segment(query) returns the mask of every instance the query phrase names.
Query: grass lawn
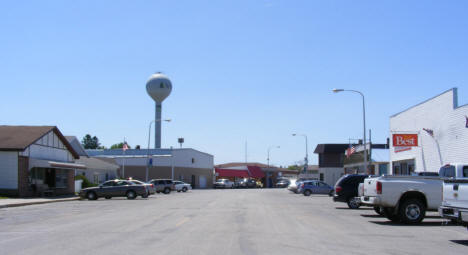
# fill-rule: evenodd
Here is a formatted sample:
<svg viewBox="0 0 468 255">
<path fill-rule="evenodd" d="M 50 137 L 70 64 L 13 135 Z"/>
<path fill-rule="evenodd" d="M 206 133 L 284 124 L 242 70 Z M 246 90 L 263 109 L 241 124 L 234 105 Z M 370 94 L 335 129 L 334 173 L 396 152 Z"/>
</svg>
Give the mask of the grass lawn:
<svg viewBox="0 0 468 255">
<path fill-rule="evenodd" d="M 8 197 L 4 197 L 0 196 L 0 199 L 8 199 Z"/>
</svg>

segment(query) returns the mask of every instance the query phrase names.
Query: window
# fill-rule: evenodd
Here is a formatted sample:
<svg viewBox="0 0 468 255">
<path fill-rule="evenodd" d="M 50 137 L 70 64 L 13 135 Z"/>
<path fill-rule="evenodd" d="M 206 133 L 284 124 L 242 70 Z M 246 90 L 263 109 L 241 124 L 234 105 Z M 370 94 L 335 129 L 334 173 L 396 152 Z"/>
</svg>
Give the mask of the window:
<svg viewBox="0 0 468 255">
<path fill-rule="evenodd" d="M 68 170 L 58 169 L 56 169 L 55 174 L 56 172 L 55 181 L 55 187 L 58 188 L 64 188 L 68 187 Z"/>
<path fill-rule="evenodd" d="M 322 173 L 320 173 L 320 181 L 323 181 L 324 179 L 324 174 Z"/>
<path fill-rule="evenodd" d="M 464 166 L 463 169 L 463 177 L 468 177 L 468 166 Z"/>
<path fill-rule="evenodd" d="M 455 177 L 455 167 L 451 165 L 446 165 L 448 166 L 441 167 L 440 171 L 439 172 L 440 176 L 443 177 L 451 178 Z"/>
<path fill-rule="evenodd" d="M 115 182 L 113 181 L 109 181 L 104 183 L 101 185 L 105 187 L 110 187 L 115 185 Z"/>
</svg>

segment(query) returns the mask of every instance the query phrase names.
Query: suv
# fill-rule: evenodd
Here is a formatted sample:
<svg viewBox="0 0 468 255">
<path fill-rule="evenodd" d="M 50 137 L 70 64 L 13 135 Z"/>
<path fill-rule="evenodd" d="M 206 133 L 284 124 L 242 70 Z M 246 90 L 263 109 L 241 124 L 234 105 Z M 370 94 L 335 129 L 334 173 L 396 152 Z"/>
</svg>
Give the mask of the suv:
<svg viewBox="0 0 468 255">
<path fill-rule="evenodd" d="M 164 194 L 168 194 L 172 191 L 175 190 L 175 186 L 173 181 L 170 179 L 154 179 L 150 181 L 154 186 L 156 190 L 157 193 L 163 192 Z"/>
<path fill-rule="evenodd" d="M 358 196 L 358 188 L 360 183 L 363 183 L 364 179 L 369 177 L 369 175 L 359 174 L 349 174 L 343 176 L 335 183 L 333 199 L 336 202 L 346 202 L 350 209 L 358 209 L 361 205 L 360 199 Z"/>
<path fill-rule="evenodd" d="M 329 185 L 323 182 L 319 181 L 306 181 L 301 183 L 300 187 L 298 187 L 298 193 L 301 193 L 305 195 L 303 196 L 309 196 L 312 194 L 327 194 L 331 196 L 333 192 L 333 188 Z"/>
</svg>

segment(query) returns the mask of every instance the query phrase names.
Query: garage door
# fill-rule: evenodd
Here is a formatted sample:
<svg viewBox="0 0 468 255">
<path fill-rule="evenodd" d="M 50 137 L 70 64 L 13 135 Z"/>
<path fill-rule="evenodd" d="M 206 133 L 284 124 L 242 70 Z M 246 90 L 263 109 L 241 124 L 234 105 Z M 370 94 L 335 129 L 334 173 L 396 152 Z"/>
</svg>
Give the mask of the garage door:
<svg viewBox="0 0 468 255">
<path fill-rule="evenodd" d="M 206 188 L 206 177 L 204 176 L 199 176 L 199 187 L 202 188 Z"/>
</svg>

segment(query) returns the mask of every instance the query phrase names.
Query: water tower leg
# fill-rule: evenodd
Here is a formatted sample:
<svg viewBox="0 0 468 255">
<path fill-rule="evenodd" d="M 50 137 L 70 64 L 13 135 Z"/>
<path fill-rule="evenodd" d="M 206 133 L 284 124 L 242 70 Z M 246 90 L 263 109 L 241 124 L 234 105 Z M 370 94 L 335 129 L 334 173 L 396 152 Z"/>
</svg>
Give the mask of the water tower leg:
<svg viewBox="0 0 468 255">
<path fill-rule="evenodd" d="M 162 122 L 161 118 L 162 112 L 162 104 L 157 102 L 156 101 L 156 105 L 155 128 L 155 148 L 161 148 L 161 128 Z"/>
</svg>

